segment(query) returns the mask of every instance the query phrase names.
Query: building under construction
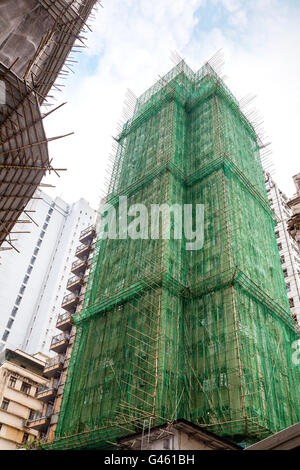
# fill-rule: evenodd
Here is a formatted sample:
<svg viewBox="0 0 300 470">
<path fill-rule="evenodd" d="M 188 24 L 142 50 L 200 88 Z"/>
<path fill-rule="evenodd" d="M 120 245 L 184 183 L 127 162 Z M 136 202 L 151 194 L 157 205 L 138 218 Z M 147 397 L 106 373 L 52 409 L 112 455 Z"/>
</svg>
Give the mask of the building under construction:
<svg viewBox="0 0 300 470">
<path fill-rule="evenodd" d="M 128 120 L 117 138 L 118 146 L 107 201 L 119 212 L 120 196 L 127 196 L 129 206 L 140 202 L 150 208 L 150 204 L 204 204 L 204 241 L 202 249 L 187 251 L 185 238 L 175 238 L 172 218 L 170 238 L 144 239 L 99 239 L 96 245 L 83 310 L 75 315 L 76 335 L 54 442 L 43 446 L 48 449 L 93 448 L 116 448 L 120 438 L 140 432 L 144 434 L 155 426 L 170 425 L 177 420 L 183 419 L 235 441 L 257 441 L 299 421 L 299 373 L 293 359 L 293 346 L 298 337 L 297 326 L 291 315 L 274 230 L 276 218 L 268 203 L 260 154 L 261 142 L 254 127 L 244 115 L 238 102 L 211 65 L 205 64 L 196 74 L 182 61 L 137 100 L 132 118 Z"/>
<path fill-rule="evenodd" d="M 289 206 L 292 211 L 292 216 L 288 223 L 288 227 L 290 234 L 295 240 L 298 245 L 298 249 L 300 250 L 300 175 L 299 173 L 293 177 L 294 182 L 296 187 L 296 194 L 289 202 Z"/>
<path fill-rule="evenodd" d="M 47 171 L 60 171 L 53 167 L 48 152 L 48 142 L 58 137 L 46 138 L 42 120 L 55 110 L 51 107 L 47 112 L 41 113 L 40 105 L 51 106 L 51 93 L 59 90 L 61 84 L 71 70 L 76 58 L 69 55 L 72 49 L 75 55 L 84 45 L 83 30 L 89 28 L 86 23 L 97 0 L 0 0 L 0 165 L 1 177 L 0 200 L 0 250 L 15 248 L 14 243 L 15 238 L 20 231 L 12 231 L 16 222 L 26 224 L 33 222 L 33 214 L 24 210 Z"/>
</svg>

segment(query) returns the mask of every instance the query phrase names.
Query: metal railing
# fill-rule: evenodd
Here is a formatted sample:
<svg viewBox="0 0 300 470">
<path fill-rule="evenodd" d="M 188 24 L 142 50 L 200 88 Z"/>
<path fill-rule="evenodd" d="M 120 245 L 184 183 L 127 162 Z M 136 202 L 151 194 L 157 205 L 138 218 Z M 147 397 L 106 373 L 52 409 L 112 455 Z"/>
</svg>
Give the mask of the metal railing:
<svg viewBox="0 0 300 470">
<path fill-rule="evenodd" d="M 63 360 L 60 355 L 56 356 L 55 357 L 50 359 L 45 366 L 45 368 L 44 369 L 55 366 L 55 365 L 62 364 L 63 362 Z"/>
<path fill-rule="evenodd" d="M 69 278 L 67 283 L 67 287 L 72 284 L 78 281 L 79 281 L 83 280 L 79 277 L 75 275 Z"/>
<path fill-rule="evenodd" d="M 40 394 L 45 392 L 48 391 L 57 390 L 58 386 L 58 381 L 56 380 L 55 379 L 52 383 L 50 382 L 40 385 L 37 389 L 37 390 L 36 394 Z"/>
<path fill-rule="evenodd" d="M 62 304 L 64 304 L 72 300 L 76 300 L 77 298 L 77 296 L 75 294 L 71 293 L 65 296 L 64 297 L 62 301 Z"/>
<path fill-rule="evenodd" d="M 52 406 L 48 406 L 45 413 L 44 413 L 40 411 L 36 411 L 32 417 L 28 419 L 25 423 L 25 425 L 27 425 L 36 421 L 43 420 L 41 419 L 46 419 L 50 418 L 54 411 L 54 407 Z"/>
<path fill-rule="evenodd" d="M 61 333 L 53 337 L 51 342 L 51 346 L 53 346 L 53 345 L 65 340 L 68 340 L 69 338 L 69 334 L 68 334 L 64 332 Z"/>
<path fill-rule="evenodd" d="M 79 253 L 79 252 L 84 250 L 85 249 L 89 249 L 90 247 L 90 245 L 80 244 L 82 245 L 79 245 L 76 249 L 76 250 L 75 254 Z"/>
<path fill-rule="evenodd" d="M 86 259 L 80 260 L 82 259 L 79 259 L 75 261 L 72 263 L 72 269 L 77 266 L 82 264 L 86 263 Z"/>
<path fill-rule="evenodd" d="M 81 231 L 79 239 L 80 238 L 84 237 L 83 236 L 91 231 L 95 230 L 95 226 L 93 225 L 90 226 L 85 229 Z"/>
<path fill-rule="evenodd" d="M 58 315 L 56 324 L 57 324 L 66 320 L 70 319 L 71 317 L 70 313 L 66 312 L 64 313 L 62 313 Z"/>
</svg>

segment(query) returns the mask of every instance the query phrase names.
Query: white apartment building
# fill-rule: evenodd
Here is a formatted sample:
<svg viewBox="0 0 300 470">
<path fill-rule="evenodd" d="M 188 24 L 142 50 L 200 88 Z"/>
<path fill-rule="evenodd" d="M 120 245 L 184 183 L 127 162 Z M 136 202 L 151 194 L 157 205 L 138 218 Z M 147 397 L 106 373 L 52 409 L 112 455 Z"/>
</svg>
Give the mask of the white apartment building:
<svg viewBox="0 0 300 470">
<path fill-rule="evenodd" d="M 36 398 L 36 392 L 38 388 L 44 385 L 47 379 L 43 376 L 44 366 L 49 358 L 39 353 L 31 356 L 19 350 L 13 351 L 6 349 L 0 353 L 0 450 L 14 450 L 34 439 L 38 437 L 38 431 L 28 428 L 28 420 L 33 416 L 41 414 L 43 407 L 41 401 Z"/>
<path fill-rule="evenodd" d="M 27 208 L 37 225 L 30 224 L 30 233 L 17 234 L 17 239 L 14 243 L 19 252 L 13 250 L 1 252 L 0 271 L 0 351 L 5 348 L 14 349 L 18 348 L 29 354 L 40 352 L 48 355 L 51 340 L 56 331 L 57 316 L 61 311 L 62 298 L 67 294 L 66 287 L 76 249 L 79 244 L 79 235 L 82 230 L 95 223 L 96 213 L 83 198 L 74 203 L 69 205 L 58 197 L 54 199 L 39 189 L 35 194 L 35 198 L 30 201 Z M 24 231 L 24 225 L 17 224 L 13 231 Z"/>
<path fill-rule="evenodd" d="M 300 325 L 300 255 L 297 244 L 289 234 L 287 229 L 288 221 L 292 214 L 292 212 L 288 205 L 288 197 L 280 190 L 278 186 L 271 177 L 270 174 L 266 173 L 265 178 L 269 201 L 271 207 L 277 216 L 278 220 L 275 231 L 279 251 L 284 275 L 286 283 L 286 288 L 293 317 Z"/>
</svg>

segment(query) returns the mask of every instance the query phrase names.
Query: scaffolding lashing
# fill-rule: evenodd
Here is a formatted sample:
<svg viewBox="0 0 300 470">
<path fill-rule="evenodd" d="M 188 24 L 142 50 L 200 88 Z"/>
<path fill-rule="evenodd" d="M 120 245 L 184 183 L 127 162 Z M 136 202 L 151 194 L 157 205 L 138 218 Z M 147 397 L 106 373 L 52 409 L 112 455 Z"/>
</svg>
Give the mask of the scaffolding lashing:
<svg viewBox="0 0 300 470">
<path fill-rule="evenodd" d="M 0 171 L 1 176 L 0 201 L 0 249 L 16 249 L 15 234 L 30 233 L 19 225 L 13 230 L 16 223 L 20 224 L 35 223 L 28 210 L 24 210 L 47 171 L 53 171 L 57 174 L 61 169 L 53 168 L 48 156 L 48 142 L 61 137 L 46 138 L 42 120 L 62 105 L 57 107 L 46 113 L 41 112 L 39 105 L 51 106 L 49 91 L 54 86 L 56 91 L 60 87 L 54 83 L 59 75 L 69 73 L 75 61 L 68 56 L 74 46 L 78 47 L 77 41 L 82 42 L 80 34 L 97 2 L 93 0 L 74 1 L 68 2 L 64 0 L 36 0 L 31 2 L 21 2 L 14 8 L 7 8 L 5 25 L 3 22 L 0 50 Z M 60 71 L 64 65 L 68 71 Z M 15 20 L 22 17 L 22 21 Z"/>
<path fill-rule="evenodd" d="M 5 103 L 1 104 L 0 115 L 0 156 L 1 184 L 0 193 L 1 197 L 0 208 L 0 219 L 1 223 L 0 234 L 0 246 L 6 238 L 9 245 L 14 246 L 7 237 L 23 211 L 26 205 L 33 195 L 46 171 L 51 169 L 48 152 L 48 147 L 36 94 L 25 82 L 21 80 L 8 68 L 0 64 L 0 77 L 5 90 Z M 26 212 L 22 214 L 24 219 L 30 222 Z"/>
</svg>

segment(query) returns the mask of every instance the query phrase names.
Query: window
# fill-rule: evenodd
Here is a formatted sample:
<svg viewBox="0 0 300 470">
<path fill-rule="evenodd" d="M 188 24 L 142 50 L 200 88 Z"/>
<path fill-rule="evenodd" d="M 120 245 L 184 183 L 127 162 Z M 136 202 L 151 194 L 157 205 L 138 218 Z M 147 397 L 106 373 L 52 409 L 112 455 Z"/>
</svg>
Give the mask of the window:
<svg viewBox="0 0 300 470">
<path fill-rule="evenodd" d="M 40 247 L 42 242 L 42 239 L 38 239 L 37 244 L 38 247 Z"/>
<path fill-rule="evenodd" d="M 30 408 L 29 418 L 27 419 L 32 420 L 33 420 L 35 416 L 35 410 L 31 409 Z"/>
<path fill-rule="evenodd" d="M 46 222 L 43 226 L 43 230 L 46 230 L 48 226 L 48 225 Z"/>
<path fill-rule="evenodd" d="M 294 306 L 294 299 L 292 298 L 290 298 L 289 301 L 290 308 L 293 308 Z"/>
<path fill-rule="evenodd" d="M 285 277 L 289 276 L 288 275 L 288 273 L 287 269 L 283 269 L 284 278 Z"/>
<path fill-rule="evenodd" d="M 282 243 L 278 243 L 278 249 L 281 250 L 282 250 Z"/>
<path fill-rule="evenodd" d="M 4 398 L 1 404 L 1 409 L 5 411 L 7 410 L 10 402 L 9 400 Z"/>
<path fill-rule="evenodd" d="M 280 235 L 279 231 L 276 231 L 275 234 L 276 238 L 279 238 L 280 236 Z"/>
<path fill-rule="evenodd" d="M 287 282 L 286 287 L 287 292 L 290 292 L 291 291 L 291 287 L 289 282 L 288 284 Z"/>
<path fill-rule="evenodd" d="M 46 220 L 47 224 L 50 220 L 50 215 L 47 215 Z"/>
<path fill-rule="evenodd" d="M 165 450 L 169 450 L 170 448 L 170 439 L 164 439 L 163 442 L 163 449 Z"/>
<path fill-rule="evenodd" d="M 28 275 L 25 275 L 23 282 L 25 284 L 27 284 L 29 277 Z"/>
<path fill-rule="evenodd" d="M 203 382 L 203 390 L 205 391 L 209 391 L 210 389 L 210 383 L 209 379 L 204 379 Z"/>
<path fill-rule="evenodd" d="M 38 254 L 39 250 L 39 249 L 37 246 L 34 250 L 34 256 L 36 256 Z"/>
<path fill-rule="evenodd" d="M 51 215 L 53 212 L 53 208 L 51 208 L 53 207 L 49 208 L 48 214 Z"/>
<path fill-rule="evenodd" d="M 40 236 L 40 238 L 43 238 L 45 234 L 45 231 L 41 231 Z"/>
<path fill-rule="evenodd" d="M 24 285 L 22 285 L 19 292 L 21 294 L 23 294 L 25 290 L 26 286 Z"/>
<path fill-rule="evenodd" d="M 16 377 L 12 376 L 10 376 L 9 382 L 9 386 L 15 388 L 16 383 L 17 379 Z"/>
<path fill-rule="evenodd" d="M 11 313 L 11 316 L 15 317 L 18 310 L 18 307 L 16 306 L 14 306 Z"/>
<path fill-rule="evenodd" d="M 27 270 L 27 274 L 30 274 L 32 272 L 33 266 L 29 266 Z"/>
<path fill-rule="evenodd" d="M 281 258 L 280 259 L 282 264 L 285 263 L 285 256 L 283 255 L 279 257 Z"/>
<path fill-rule="evenodd" d="M 37 258 L 33 256 L 31 259 L 31 262 L 29 262 L 33 265 L 35 263 L 36 259 Z"/>
<path fill-rule="evenodd" d="M 9 329 L 11 329 L 12 325 L 13 325 L 14 319 L 13 318 L 9 318 L 8 322 L 6 327 Z"/>
<path fill-rule="evenodd" d="M 227 376 L 226 372 L 222 372 L 220 375 L 220 386 L 223 387 L 227 387 Z"/>
<path fill-rule="evenodd" d="M 30 392 L 31 387 L 28 383 L 24 382 L 22 382 L 21 391 L 27 394 L 31 393 Z"/>
<path fill-rule="evenodd" d="M 8 329 L 7 331 L 6 329 L 2 337 L 2 341 L 6 341 L 8 337 L 9 333 Z"/>
<path fill-rule="evenodd" d="M 18 296 L 15 303 L 17 304 L 15 305 L 19 305 L 22 299 L 22 298 L 19 294 Z"/>
<path fill-rule="evenodd" d="M 29 435 L 28 433 L 24 433 L 23 436 L 22 440 L 22 444 L 26 444 L 28 440 L 29 436 Z"/>
</svg>

